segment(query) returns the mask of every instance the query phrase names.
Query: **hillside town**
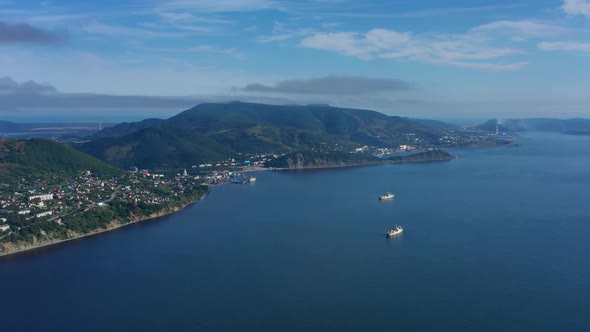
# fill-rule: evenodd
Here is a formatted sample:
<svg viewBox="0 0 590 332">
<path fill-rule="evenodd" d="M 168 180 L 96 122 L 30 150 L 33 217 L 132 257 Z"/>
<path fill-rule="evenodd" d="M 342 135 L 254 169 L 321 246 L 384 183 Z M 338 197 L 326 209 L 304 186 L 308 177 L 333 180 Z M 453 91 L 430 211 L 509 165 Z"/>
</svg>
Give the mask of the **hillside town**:
<svg viewBox="0 0 590 332">
<path fill-rule="evenodd" d="M 182 175 L 168 176 L 161 174 L 153 174 L 146 170 L 130 172 L 119 177 L 102 178 L 93 174 L 89 171 L 85 171 L 66 180 L 56 177 L 31 181 L 24 179 L 16 179 L 12 184 L 4 183 L 0 184 L 0 239 L 14 233 L 19 233 L 31 225 L 52 223 L 59 226 L 67 228 L 69 220 L 76 217 L 81 217 L 94 211 L 104 209 L 111 205 L 122 204 L 129 206 L 150 207 L 150 211 L 178 199 L 195 188 L 202 186 L 203 182 L 199 176 L 189 176 L 186 171 Z"/>
</svg>

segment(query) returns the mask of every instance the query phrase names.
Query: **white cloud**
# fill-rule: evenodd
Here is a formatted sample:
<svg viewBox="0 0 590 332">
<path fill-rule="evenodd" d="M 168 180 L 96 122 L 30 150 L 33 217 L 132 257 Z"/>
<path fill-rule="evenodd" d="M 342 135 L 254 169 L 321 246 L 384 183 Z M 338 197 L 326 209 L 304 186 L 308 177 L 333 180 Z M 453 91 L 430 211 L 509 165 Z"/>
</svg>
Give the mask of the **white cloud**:
<svg viewBox="0 0 590 332">
<path fill-rule="evenodd" d="M 357 57 L 364 60 L 368 60 L 374 58 L 374 53 L 378 50 L 377 46 L 370 42 L 362 35 L 350 32 L 335 32 L 333 33 L 318 33 L 303 39 L 300 44 L 304 47 L 331 51 L 348 56 Z"/>
<path fill-rule="evenodd" d="M 209 45 L 201 45 L 190 48 L 190 52 L 191 51 L 199 53 L 206 53 L 221 54 L 233 57 L 239 59 L 244 58 L 243 54 L 239 53 L 235 48 L 221 48 Z"/>
<path fill-rule="evenodd" d="M 293 35 L 289 33 L 285 33 L 283 34 L 278 34 L 266 36 L 258 36 L 255 40 L 259 43 L 268 43 L 272 42 L 281 41 L 289 39 L 293 37 Z"/>
<path fill-rule="evenodd" d="M 409 42 L 411 38 L 411 33 L 403 33 L 395 31 L 384 29 L 373 29 L 366 34 L 366 40 L 370 43 L 381 49 L 390 49 L 399 45 Z"/>
<path fill-rule="evenodd" d="M 415 89 L 414 84 L 400 79 L 380 78 L 374 78 L 362 76 L 339 76 L 332 75 L 328 76 L 308 79 L 300 79 L 284 80 L 271 85 L 267 85 L 258 83 L 252 83 L 245 86 L 242 90 L 249 92 L 265 92 L 289 94 L 307 94 L 330 95 L 349 95 L 372 94 L 380 92 L 397 92 L 402 91 L 406 92 Z"/>
<path fill-rule="evenodd" d="M 470 29 L 472 33 L 500 34 L 505 33 L 513 37 L 516 35 L 522 38 L 531 37 L 554 37 L 563 34 L 569 30 L 562 27 L 544 23 L 526 20 L 514 21 L 509 21 L 506 20 L 502 21 L 497 21 Z"/>
<path fill-rule="evenodd" d="M 476 62 L 454 61 L 448 61 L 444 63 L 453 65 L 459 67 L 465 68 L 480 69 L 494 71 L 511 71 L 518 70 L 522 69 L 528 65 L 528 62 L 504 63 L 480 63 Z"/>
<path fill-rule="evenodd" d="M 187 48 L 183 47 L 144 47 L 137 49 L 140 51 L 148 52 L 151 54 L 158 54 L 162 55 L 177 54 L 200 53 L 217 54 L 229 56 L 237 59 L 241 59 L 245 58 L 244 54 L 243 54 L 234 48 L 223 48 L 211 45 L 199 45 Z"/>
<path fill-rule="evenodd" d="M 235 23 L 235 21 L 218 16 L 208 15 L 198 15 L 191 13 L 183 11 L 163 11 L 157 8 L 154 12 L 159 18 L 163 22 L 171 24 L 180 23 L 195 23 L 206 24 L 219 25 L 230 24 Z"/>
<path fill-rule="evenodd" d="M 182 22 L 191 21 L 195 18 L 192 14 L 184 12 L 183 13 L 169 12 L 158 12 L 158 14 L 161 18 L 161 19 L 165 21 L 174 23 L 177 22 Z"/>
<path fill-rule="evenodd" d="M 335 52 L 343 55 L 356 57 L 363 60 L 369 60 L 377 58 L 388 59 L 404 59 L 429 63 L 446 64 L 466 68 L 472 68 L 492 70 L 515 70 L 526 66 L 527 62 L 490 62 L 490 61 L 509 56 L 524 53 L 520 50 L 507 47 L 498 47 L 493 45 L 493 41 L 489 38 L 471 34 L 457 35 L 414 35 L 410 33 L 384 29 L 374 29 L 363 34 L 351 32 L 316 33 L 301 40 L 301 46 Z"/>
<path fill-rule="evenodd" d="M 566 13 L 576 15 L 583 15 L 589 17 L 590 17 L 590 0 L 565 0 L 564 3 L 561 8 Z"/>
<path fill-rule="evenodd" d="M 538 49 L 545 51 L 572 51 L 577 52 L 590 53 L 590 43 L 588 42 L 564 41 L 560 42 L 542 42 L 538 44 Z"/>
<path fill-rule="evenodd" d="M 286 27 L 283 23 L 279 22 L 275 22 L 272 30 L 272 34 L 268 35 L 261 35 L 256 38 L 256 42 L 261 43 L 267 43 L 287 40 L 296 37 L 301 37 L 309 35 L 312 31 L 308 29 L 294 28 L 290 28 Z"/>
<path fill-rule="evenodd" d="M 172 27 L 174 28 L 190 32 L 197 33 L 211 33 L 217 30 L 216 28 L 210 26 L 194 25 L 176 25 Z"/>
<path fill-rule="evenodd" d="M 55 22 L 64 23 L 62 22 L 80 21 L 88 17 L 84 15 L 76 15 L 64 14 L 62 15 L 49 15 L 33 16 L 25 17 L 24 19 L 29 22 L 33 22 L 46 23 L 51 22 L 51 23 Z"/>
<path fill-rule="evenodd" d="M 90 23 L 83 26 L 82 30 L 88 33 L 95 34 L 113 36 L 138 37 L 176 37 L 183 35 L 179 33 L 165 32 L 154 31 L 145 29 L 123 26 L 103 24 L 104 23 Z"/>
<path fill-rule="evenodd" d="M 333 51 L 344 55 L 357 57 L 364 60 L 369 60 L 377 57 L 379 52 L 383 50 L 388 50 L 407 43 L 411 41 L 411 33 L 399 32 L 393 30 L 381 29 L 373 29 L 364 34 L 349 32 L 316 33 L 303 39 L 300 44 L 305 47 L 310 48 Z"/>
<path fill-rule="evenodd" d="M 338 17 L 356 18 L 365 19 L 381 19 L 404 18 L 418 18 L 442 16 L 465 14 L 466 13 L 472 13 L 492 11 L 507 10 L 522 7 L 524 4 L 509 4 L 505 5 L 489 5 L 469 7 L 458 7 L 436 8 L 429 8 L 424 10 L 400 12 L 398 11 L 385 10 L 381 12 L 365 13 L 367 12 L 340 12 L 322 13 L 323 16 Z"/>
</svg>

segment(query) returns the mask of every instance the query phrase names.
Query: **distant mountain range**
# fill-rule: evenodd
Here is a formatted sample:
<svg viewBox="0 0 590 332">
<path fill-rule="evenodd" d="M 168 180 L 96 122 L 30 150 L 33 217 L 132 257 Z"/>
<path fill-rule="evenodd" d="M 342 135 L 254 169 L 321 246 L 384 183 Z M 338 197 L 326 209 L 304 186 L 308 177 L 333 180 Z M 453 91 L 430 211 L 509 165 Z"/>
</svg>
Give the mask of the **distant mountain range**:
<svg viewBox="0 0 590 332">
<path fill-rule="evenodd" d="M 473 130 L 469 130 L 440 121 L 389 116 L 375 111 L 332 107 L 328 105 L 273 105 L 239 102 L 201 104 L 168 119 L 147 119 L 142 121 L 123 123 L 103 129 L 81 139 L 77 137 L 68 141 L 77 149 L 114 166 L 126 169 L 131 166 L 161 170 L 179 169 L 202 163 L 208 163 L 230 159 L 245 160 L 254 154 L 266 153 L 281 154 L 305 153 L 303 160 L 317 160 L 314 164 L 320 163 L 324 160 L 330 163 L 355 163 L 371 161 L 371 157 L 342 156 L 363 145 L 381 148 L 393 148 L 404 145 L 428 148 L 469 147 L 506 145 L 511 142 L 485 133 L 496 131 L 497 120 L 491 120 Z M 590 129 L 590 120 L 578 119 L 567 120 L 549 119 L 524 119 L 520 120 L 503 120 L 499 126 L 502 131 L 543 130 L 585 135 Z M 62 128 L 0 121 L 0 130 L 7 132 L 29 131 L 35 132 L 41 129 L 60 129 Z M 54 161 L 47 156 L 38 166 L 42 169 Z M 58 151 L 58 155 L 65 155 L 52 147 L 47 148 L 52 151 Z M 34 140 L 30 144 L 41 144 Z M 63 165 L 61 160 L 56 165 Z"/>
<path fill-rule="evenodd" d="M 558 132 L 566 134 L 586 134 L 590 135 L 590 119 L 579 119 L 581 118 L 562 120 L 563 119 L 543 118 L 530 118 L 526 119 L 522 119 L 490 120 L 476 128 L 487 131 L 495 131 L 497 126 L 500 131 L 507 132 L 542 131 L 549 132 Z"/>
<path fill-rule="evenodd" d="M 438 121 L 408 119 L 367 110 L 339 108 L 323 105 L 298 106 L 294 105 L 283 106 L 238 102 L 201 104 L 168 119 L 149 119 L 138 122 L 124 123 L 100 131 L 89 137 L 90 141 L 78 147 L 81 150 L 117 166 L 126 167 L 137 165 L 144 167 L 184 167 L 188 164 L 239 156 L 241 154 L 311 150 L 317 151 L 341 149 L 345 151 L 354 146 L 365 145 L 388 147 L 419 142 L 435 145 L 441 136 L 440 128 L 452 126 Z"/>
</svg>

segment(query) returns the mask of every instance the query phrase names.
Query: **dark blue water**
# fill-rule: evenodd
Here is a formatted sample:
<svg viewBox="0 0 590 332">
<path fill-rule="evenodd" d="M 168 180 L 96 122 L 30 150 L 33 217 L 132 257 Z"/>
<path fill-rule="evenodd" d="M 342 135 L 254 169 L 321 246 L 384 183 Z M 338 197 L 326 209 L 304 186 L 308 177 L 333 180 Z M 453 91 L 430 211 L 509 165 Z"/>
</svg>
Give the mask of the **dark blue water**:
<svg viewBox="0 0 590 332">
<path fill-rule="evenodd" d="M 368 330 L 455 331 L 590 331 L 590 137 L 537 134 L 528 134 L 521 139 L 522 147 L 457 151 L 464 159 L 450 162 L 297 172 L 261 172 L 255 184 L 219 186 L 203 201 L 172 216 L 47 249 L 0 259 L 0 328 L 4 331 L 34 330 L 183 331 L 364 331 Z M 385 239 L 384 232 L 395 224 L 403 224 L 406 233 L 395 239 Z M 378 202 L 377 196 L 388 190 L 398 195 L 393 202 Z"/>
</svg>

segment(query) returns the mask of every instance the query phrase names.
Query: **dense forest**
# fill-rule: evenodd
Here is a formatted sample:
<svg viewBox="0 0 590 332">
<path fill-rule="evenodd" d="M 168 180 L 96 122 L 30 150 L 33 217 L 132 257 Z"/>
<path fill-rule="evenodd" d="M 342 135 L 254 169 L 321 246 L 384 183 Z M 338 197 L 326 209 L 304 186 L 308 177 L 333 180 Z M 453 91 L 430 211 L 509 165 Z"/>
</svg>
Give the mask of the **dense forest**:
<svg viewBox="0 0 590 332">
<path fill-rule="evenodd" d="M 22 140 L 0 139 L 0 181 L 5 180 L 9 181 L 18 178 L 25 178 L 29 179 L 44 178 L 50 175 L 65 175 L 75 173 L 81 171 L 90 171 L 94 174 L 105 177 L 120 175 L 124 173 L 119 169 L 79 151 L 62 144 L 51 141 L 39 139 Z"/>
</svg>

